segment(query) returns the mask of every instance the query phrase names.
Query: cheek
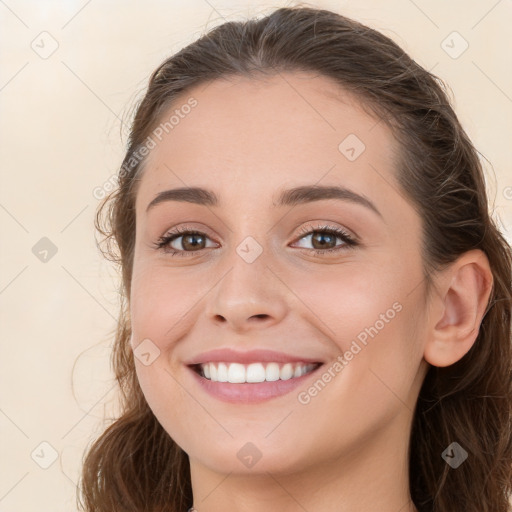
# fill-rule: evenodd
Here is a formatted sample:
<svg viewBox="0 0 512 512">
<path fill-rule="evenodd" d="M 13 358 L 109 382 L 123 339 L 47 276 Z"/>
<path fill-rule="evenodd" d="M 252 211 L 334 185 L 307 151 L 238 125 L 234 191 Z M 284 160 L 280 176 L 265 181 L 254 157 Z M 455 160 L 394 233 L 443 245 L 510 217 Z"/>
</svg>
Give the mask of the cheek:
<svg viewBox="0 0 512 512">
<path fill-rule="evenodd" d="M 212 427 L 199 403 L 191 399 L 184 387 L 180 384 L 179 380 L 169 368 L 165 358 L 159 357 L 150 366 L 146 366 L 136 360 L 136 372 L 141 389 L 150 408 L 161 425 L 177 444 L 184 448 L 190 445 L 189 433 L 208 429 L 211 431 Z"/>
<path fill-rule="evenodd" d="M 313 311 L 318 313 L 315 325 L 323 328 L 324 333 L 330 337 L 340 355 L 324 368 L 319 381 L 310 383 L 309 387 L 299 390 L 298 400 L 302 405 L 313 436 L 328 440 L 340 435 L 340 425 L 343 424 L 343 433 L 350 442 L 370 440 L 376 431 L 396 416 L 412 414 L 417 396 L 415 379 L 421 359 L 421 340 L 414 336 L 421 320 L 418 310 L 421 306 L 420 292 L 411 293 L 408 276 L 375 271 L 360 273 L 348 272 L 340 280 L 315 278 L 315 282 L 297 282 L 294 289 L 301 297 L 307 297 L 307 305 Z M 324 447 L 327 453 L 330 444 L 327 440 Z M 326 415 L 326 403 L 331 405 Z"/>
<path fill-rule="evenodd" d="M 310 273 L 310 278 L 304 279 L 304 273 L 288 276 L 287 282 L 301 301 L 301 309 L 309 311 L 308 320 L 323 331 L 327 337 L 334 341 L 342 351 L 349 349 L 352 340 L 358 340 L 363 345 L 380 334 L 390 330 L 389 325 L 399 323 L 403 306 L 405 276 L 390 271 L 383 272 L 384 265 L 380 263 L 365 265 L 341 265 L 337 268 L 329 271 L 324 269 L 316 274 Z"/>
<path fill-rule="evenodd" d="M 146 338 L 151 339 L 162 352 L 170 348 L 169 344 L 179 337 L 189 323 L 193 313 L 194 305 L 198 305 L 207 292 L 204 281 L 196 278 L 192 274 L 188 276 L 175 273 L 171 270 L 152 265 L 147 268 L 134 268 L 134 273 L 131 290 L 130 307 L 131 324 L 135 344 L 139 343 Z"/>
<path fill-rule="evenodd" d="M 301 318 L 318 330 L 321 335 L 335 344 L 333 354 L 358 351 L 354 341 L 365 353 L 370 346 L 375 348 L 370 352 L 385 360 L 411 357 L 410 329 L 405 326 L 416 306 L 412 304 L 411 282 L 419 282 L 420 274 L 413 269 L 404 265 L 398 265 L 394 262 L 380 261 L 363 265 L 349 262 L 322 268 L 315 272 L 306 273 L 302 270 L 285 270 L 281 275 L 293 294 L 287 294 L 286 290 L 277 283 L 276 292 L 284 295 L 280 298 L 290 307 L 290 317 Z M 215 281 L 211 268 L 207 276 L 192 267 L 176 269 L 162 268 L 157 265 L 134 266 L 131 301 L 131 320 L 135 345 L 148 338 L 157 345 L 160 351 L 170 353 L 179 339 L 193 329 L 194 322 L 204 309 L 208 294 Z"/>
<path fill-rule="evenodd" d="M 380 263 L 359 269 L 340 266 L 339 271 L 316 275 L 308 280 L 297 277 L 293 282 L 287 281 L 298 297 L 303 298 L 307 308 L 308 321 L 313 324 L 332 342 L 334 358 L 340 363 L 330 372 L 343 378 L 334 378 L 333 393 L 339 394 L 341 402 L 350 403 L 355 389 L 360 403 L 374 403 L 377 397 L 384 403 L 393 398 L 395 392 L 406 400 L 409 395 L 422 355 L 421 323 L 422 319 L 421 285 L 415 289 L 410 283 L 421 283 L 420 268 Z"/>
</svg>

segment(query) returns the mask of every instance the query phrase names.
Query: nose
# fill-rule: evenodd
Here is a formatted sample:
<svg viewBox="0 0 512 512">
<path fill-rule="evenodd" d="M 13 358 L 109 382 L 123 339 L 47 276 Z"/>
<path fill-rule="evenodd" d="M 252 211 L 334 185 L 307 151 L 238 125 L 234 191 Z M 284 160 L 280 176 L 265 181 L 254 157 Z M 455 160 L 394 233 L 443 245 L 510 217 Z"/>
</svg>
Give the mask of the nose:
<svg viewBox="0 0 512 512">
<path fill-rule="evenodd" d="M 208 320 L 218 327 L 230 328 L 237 333 L 266 328 L 278 323 L 284 318 L 288 310 L 288 289 L 276 274 L 266 263 L 265 259 L 262 254 L 250 264 L 236 254 L 231 260 L 231 267 L 210 294 L 206 309 Z"/>
</svg>

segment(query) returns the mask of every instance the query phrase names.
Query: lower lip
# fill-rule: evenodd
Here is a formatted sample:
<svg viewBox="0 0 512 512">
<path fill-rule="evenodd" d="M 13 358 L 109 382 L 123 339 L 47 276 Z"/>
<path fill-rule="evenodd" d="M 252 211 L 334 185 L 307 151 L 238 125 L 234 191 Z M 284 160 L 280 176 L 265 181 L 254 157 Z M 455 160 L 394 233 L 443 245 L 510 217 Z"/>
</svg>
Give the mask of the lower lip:
<svg viewBox="0 0 512 512">
<path fill-rule="evenodd" d="M 286 380 L 280 380 L 268 382 L 254 383 L 242 383 L 236 384 L 225 382 L 214 382 L 199 375 L 194 369 L 187 367 L 204 391 L 210 395 L 222 401 L 239 404 L 244 403 L 251 404 L 263 402 L 289 393 L 298 387 L 313 375 L 315 375 L 321 366 L 303 376 Z"/>
</svg>

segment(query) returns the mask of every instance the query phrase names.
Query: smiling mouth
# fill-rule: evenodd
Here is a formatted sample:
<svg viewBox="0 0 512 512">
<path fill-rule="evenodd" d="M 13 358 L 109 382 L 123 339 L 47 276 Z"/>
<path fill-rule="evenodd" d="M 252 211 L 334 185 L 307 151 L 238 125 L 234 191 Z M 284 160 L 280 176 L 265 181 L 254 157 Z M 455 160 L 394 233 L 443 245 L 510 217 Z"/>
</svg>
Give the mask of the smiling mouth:
<svg viewBox="0 0 512 512">
<path fill-rule="evenodd" d="M 212 382 L 225 382 L 233 384 L 273 382 L 280 380 L 289 380 L 299 378 L 312 372 L 322 365 L 322 363 L 309 363 L 297 362 L 289 363 L 267 362 L 257 362 L 249 364 L 244 364 L 232 362 L 211 362 L 191 365 L 191 368 L 200 376 Z"/>
</svg>

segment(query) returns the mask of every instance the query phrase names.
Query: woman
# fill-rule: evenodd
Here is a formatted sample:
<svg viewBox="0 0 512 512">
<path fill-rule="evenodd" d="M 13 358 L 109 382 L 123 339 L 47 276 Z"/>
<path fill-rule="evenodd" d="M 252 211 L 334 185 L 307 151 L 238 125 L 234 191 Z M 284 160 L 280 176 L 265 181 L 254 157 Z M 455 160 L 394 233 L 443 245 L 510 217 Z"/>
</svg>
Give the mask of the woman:
<svg viewBox="0 0 512 512">
<path fill-rule="evenodd" d="M 123 413 L 90 448 L 83 466 L 82 500 L 85 511 L 185 511 L 192 506 L 199 512 L 254 511 L 510 511 L 511 472 L 511 251 L 489 214 L 482 170 L 476 152 L 452 110 L 440 81 L 413 61 L 390 38 L 330 11 L 298 7 L 278 9 L 263 19 L 225 23 L 165 61 L 151 76 L 149 87 L 136 112 L 126 155 L 119 173 L 119 187 L 98 211 L 97 227 L 119 250 L 106 249 L 122 268 L 123 298 L 112 363 L 123 394 Z"/>
</svg>

